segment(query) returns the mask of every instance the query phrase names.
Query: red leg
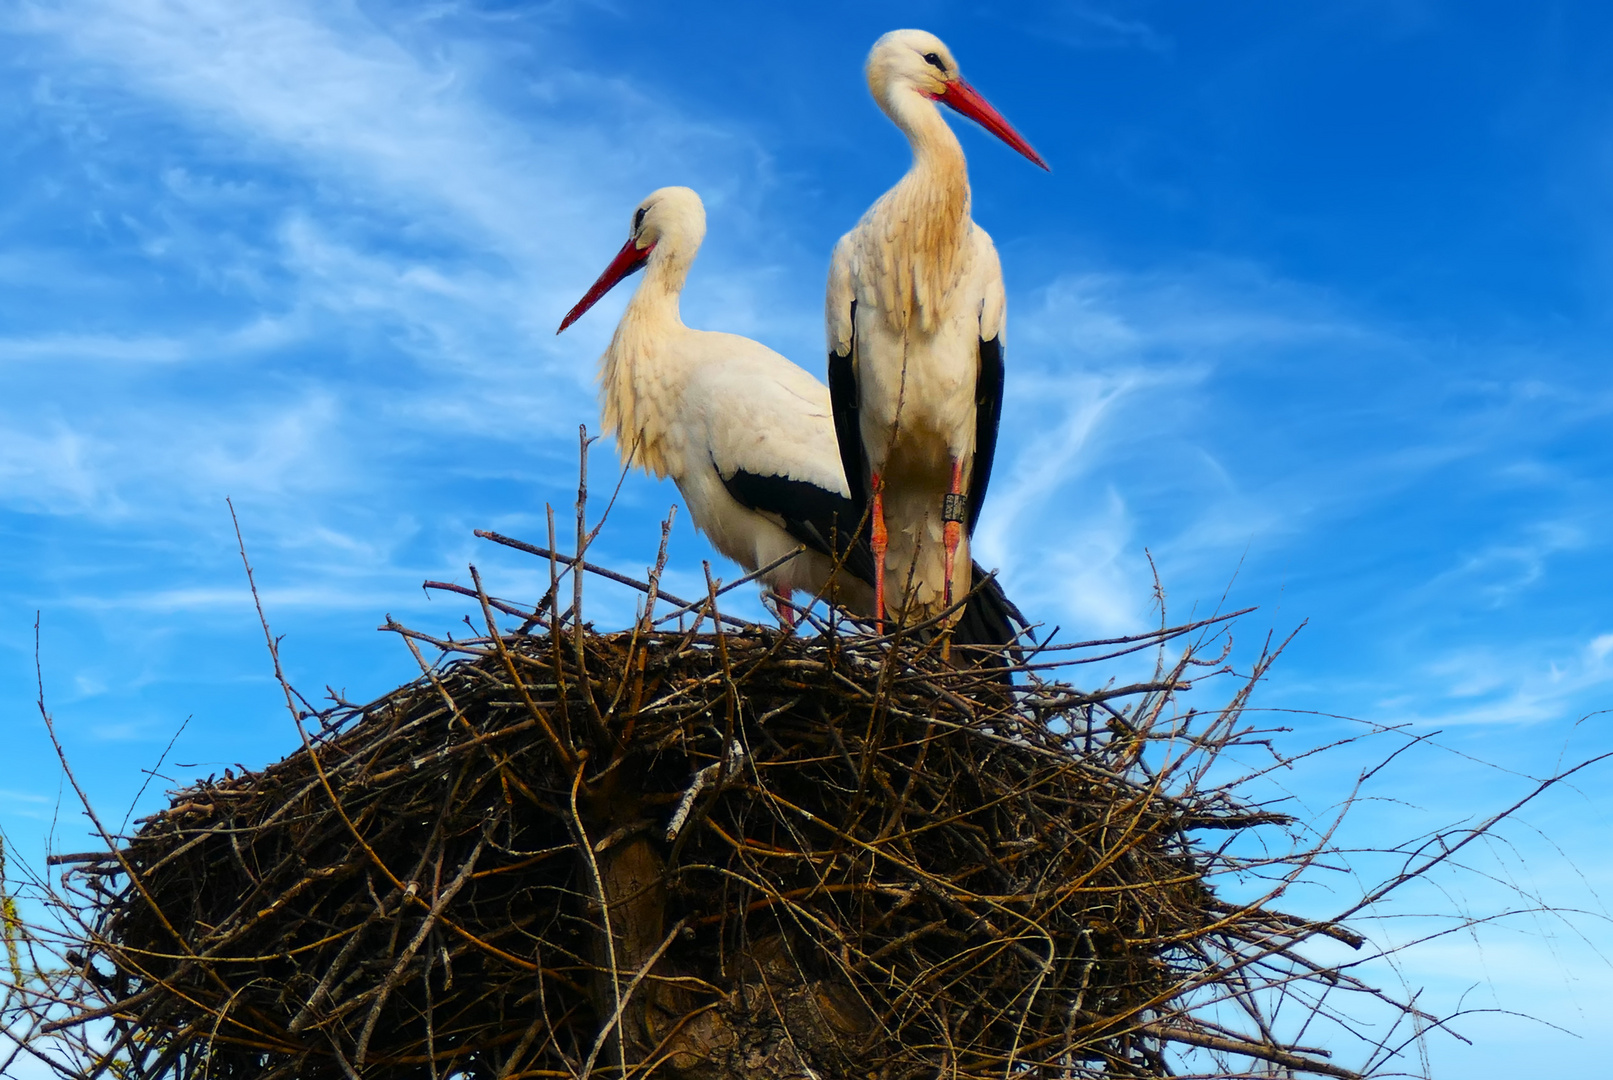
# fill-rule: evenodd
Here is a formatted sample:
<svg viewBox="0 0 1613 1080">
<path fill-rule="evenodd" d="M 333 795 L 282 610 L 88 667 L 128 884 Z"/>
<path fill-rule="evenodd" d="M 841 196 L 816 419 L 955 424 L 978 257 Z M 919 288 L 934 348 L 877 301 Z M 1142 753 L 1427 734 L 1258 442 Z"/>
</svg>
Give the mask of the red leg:
<svg viewBox="0 0 1613 1080">
<path fill-rule="evenodd" d="M 883 512 L 882 479 L 876 471 L 872 476 L 871 543 L 875 566 L 875 616 L 876 632 L 883 633 L 883 620 L 885 612 L 885 558 L 888 547 L 888 536 Z"/>
<path fill-rule="evenodd" d="M 774 590 L 775 596 L 779 602 L 774 606 L 782 628 L 789 631 L 793 631 L 795 626 L 795 618 L 793 609 L 790 605 L 792 590 L 788 589 Z"/>
<path fill-rule="evenodd" d="M 954 590 L 953 577 L 956 552 L 960 544 L 962 535 L 964 510 L 962 492 L 962 461 L 953 461 L 950 491 L 944 502 L 944 546 L 945 554 L 944 577 L 944 601 L 947 606 L 954 604 Z"/>
</svg>

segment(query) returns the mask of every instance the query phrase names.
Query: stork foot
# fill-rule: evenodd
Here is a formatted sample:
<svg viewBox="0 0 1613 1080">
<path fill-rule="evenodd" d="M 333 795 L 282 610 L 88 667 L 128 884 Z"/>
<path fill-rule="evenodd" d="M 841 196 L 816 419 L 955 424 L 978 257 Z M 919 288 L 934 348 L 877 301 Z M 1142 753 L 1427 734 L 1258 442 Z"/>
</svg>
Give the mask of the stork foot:
<svg viewBox="0 0 1613 1080">
<path fill-rule="evenodd" d="M 877 634 L 884 634 L 885 596 L 885 559 L 888 548 L 888 535 L 883 511 L 882 482 L 879 473 L 874 472 L 871 479 L 872 497 L 870 539 L 874 562 L 875 576 L 875 606 L 874 621 Z"/>
<path fill-rule="evenodd" d="M 951 607 L 955 601 L 954 592 L 954 568 L 957 550 L 961 541 L 962 526 L 960 522 L 946 521 L 943 536 L 945 552 L 944 581 L 944 602 L 947 607 Z"/>
<path fill-rule="evenodd" d="M 788 632 L 793 632 L 796 624 L 794 609 L 790 602 L 793 593 L 791 589 L 772 590 L 772 595 L 775 600 L 774 609 L 782 629 Z"/>
<path fill-rule="evenodd" d="M 961 493 L 962 483 L 962 461 L 953 461 L 950 489 L 943 502 L 944 584 L 944 604 L 950 608 L 954 602 L 954 569 L 957 551 L 961 542 L 966 510 L 966 497 Z"/>
</svg>

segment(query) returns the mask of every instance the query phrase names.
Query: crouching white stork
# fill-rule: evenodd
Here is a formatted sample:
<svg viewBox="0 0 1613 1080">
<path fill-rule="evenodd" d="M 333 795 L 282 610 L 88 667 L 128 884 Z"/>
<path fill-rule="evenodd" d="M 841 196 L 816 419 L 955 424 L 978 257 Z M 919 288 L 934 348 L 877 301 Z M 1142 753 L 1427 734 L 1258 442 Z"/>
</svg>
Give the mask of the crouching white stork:
<svg viewBox="0 0 1613 1080">
<path fill-rule="evenodd" d="M 966 160 L 958 140 L 936 107 L 936 101 L 972 118 L 1045 170 L 1046 164 L 1002 116 L 959 76 L 956 62 L 942 41 L 921 30 L 897 30 L 880 37 L 867 59 L 866 78 L 876 102 L 910 141 L 914 162 L 904 177 L 878 200 L 834 248 L 827 292 L 829 379 L 838 442 L 854 505 L 870 509 L 876 604 L 882 615 L 928 618 L 952 605 L 955 584 L 972 564 L 968 540 L 978 519 L 992 468 L 1002 399 L 1005 296 L 998 258 L 989 236 L 972 222 Z"/>
<path fill-rule="evenodd" d="M 764 575 L 763 586 L 787 601 L 793 590 L 825 595 L 858 614 L 872 615 L 874 566 L 841 470 L 827 388 L 797 365 L 755 341 L 735 335 L 689 329 L 680 319 L 679 296 L 706 229 L 702 200 L 688 187 L 667 187 L 650 194 L 634 212 L 629 239 L 596 282 L 559 325 L 563 332 L 617 283 L 641 267 L 646 272 L 601 361 L 603 423 L 630 461 L 658 477 L 674 479 L 695 525 L 724 554 L 751 572 L 804 545 L 807 550 Z M 1003 646 L 1016 640 L 1010 616 L 1023 622 L 994 581 L 975 568 L 978 589 L 968 604 L 959 642 Z M 836 558 L 844 559 L 844 571 L 830 581 Z M 789 623 L 789 607 L 780 605 L 781 619 Z"/>
</svg>

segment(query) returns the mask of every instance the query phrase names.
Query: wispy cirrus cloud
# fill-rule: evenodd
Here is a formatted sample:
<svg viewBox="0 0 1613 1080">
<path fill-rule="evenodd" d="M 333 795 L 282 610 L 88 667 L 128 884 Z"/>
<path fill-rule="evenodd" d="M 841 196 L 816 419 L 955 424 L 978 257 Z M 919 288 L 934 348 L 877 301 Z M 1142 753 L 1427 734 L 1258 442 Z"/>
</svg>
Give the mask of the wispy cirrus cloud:
<svg viewBox="0 0 1613 1080">
<path fill-rule="evenodd" d="M 520 250 L 529 234 L 510 227 L 514 208 L 551 203 L 556 213 L 576 212 L 579 195 L 562 170 L 543 168 L 542 138 L 477 106 L 453 60 L 409 52 L 401 41 L 348 5 L 313 6 L 264 2 L 222 3 L 211 0 L 148 0 L 75 6 L 32 3 L 21 8 L 14 26 L 57 44 L 71 58 L 94 66 L 75 80 L 85 90 L 101 79 L 183 110 L 191 122 L 227 133 L 260 153 L 276 154 L 397 203 L 426 202 L 448 211 L 492 245 Z"/>
<path fill-rule="evenodd" d="M 1546 577 L 1554 557 L 1584 550 L 1593 542 L 1590 532 L 1578 521 L 1523 521 L 1511 537 L 1499 537 L 1475 551 L 1457 553 L 1456 563 L 1414 591 L 1432 594 L 1454 589 L 1463 589 L 1493 610 L 1503 607 Z"/>
<path fill-rule="evenodd" d="M 270 617 L 299 683 L 360 683 L 359 696 L 411 676 L 412 658 L 373 632 L 383 612 L 454 627 L 461 605 L 419 592 L 422 579 L 465 580 L 466 562 L 481 563 L 495 592 L 518 599 L 542 593 L 548 571 L 488 549 L 470 530 L 488 525 L 541 539 L 545 499 L 567 506 L 576 484 L 576 424 L 598 425 L 591 375 L 610 328 L 609 306 L 557 342 L 553 325 L 611 252 L 642 194 L 673 179 L 701 187 L 715 216 L 745 215 L 763 169 L 744 127 L 686 117 L 624 80 L 565 69 L 543 12 L 528 9 L 497 33 L 453 22 L 469 10 L 442 8 L 443 26 L 421 28 L 418 11 L 286 3 L 137 2 L 21 5 L 0 18 L 10 50 L 0 76 L 28 90 L 30 109 L 0 113 L 31 158 L 10 177 L 24 214 L 0 215 L 11 242 L 0 259 L 6 332 L 0 340 L 0 525 L 30 545 L 0 582 L 14 610 L 38 610 L 73 643 L 70 676 L 50 678 L 65 654 L 46 632 L 45 671 L 68 715 L 87 711 L 102 737 L 146 739 L 171 731 L 168 711 L 146 705 L 172 687 L 188 702 L 262 671 L 262 647 L 224 499 L 232 496 Z M 707 258 L 700 275 L 738 325 L 774 323 L 771 277 Z M 658 520 L 674 492 L 636 476 L 628 481 L 618 519 L 642 505 Z M 27 667 L 32 636 L 8 625 L 1 656 Z M 601 619 L 631 616 L 631 599 L 601 593 L 591 610 Z M 530 52 L 532 79 L 509 79 L 509 50 Z M 676 542 L 696 564 L 702 551 L 683 524 Z M 607 539 L 598 552 L 654 558 Z M 200 673 L 187 648 L 211 657 Z"/>
<path fill-rule="evenodd" d="M 1153 52 L 1170 52 L 1174 43 L 1152 23 L 1125 10 L 1140 6 L 1135 4 L 1101 3 L 1090 0 L 1063 0 L 1040 12 L 1036 31 L 1077 49 L 1108 49 L 1133 48 Z"/>
<path fill-rule="evenodd" d="M 1251 420 L 1240 408 L 1226 409 L 1225 387 L 1247 370 L 1279 366 L 1291 357 L 1398 346 L 1324 293 L 1266 275 L 1249 264 L 1204 261 L 1148 273 L 1094 270 L 1061 275 L 1013 312 L 1007 410 L 1018 419 L 1004 430 L 997 472 L 977 540 L 984 558 L 1005 560 L 1005 580 L 1024 588 L 1029 581 L 1056 581 L 1059 616 L 1096 635 L 1135 630 L 1153 622 L 1154 571 L 1144 548 L 1158 555 L 1166 589 L 1185 585 L 1189 596 L 1217 596 L 1251 543 L 1276 541 L 1301 527 L 1298 516 L 1313 509 L 1292 498 L 1297 477 L 1249 475 L 1225 441 L 1225 432 Z"/>
<path fill-rule="evenodd" d="M 1613 709 L 1613 632 L 1603 632 L 1581 641 L 1561 641 L 1554 648 L 1537 645 L 1521 650 L 1503 650 L 1490 645 L 1473 645 L 1445 650 L 1433 655 L 1423 667 L 1422 693 L 1398 695 L 1380 703 L 1384 715 L 1414 719 L 1423 725 L 1530 724 L 1562 720 L 1592 708 Z"/>
<path fill-rule="evenodd" d="M 230 140 L 247 153 L 296 168 L 323 187 L 291 194 L 307 201 L 333 200 L 373 227 L 376 213 L 408 216 L 411 239 L 427 246 L 449 238 L 483 258 L 500 257 L 540 280 L 577 273 L 575 240 L 605 231 L 613 236 L 642 192 L 645 176 L 671 168 L 706 175 L 716 196 L 736 186 L 731 171 L 758 156 L 740 131 L 683 117 L 629 83 L 568 67 L 541 17 L 520 22 L 522 47 L 536 54 L 538 77 L 521 87 L 527 99 L 547 106 L 512 118 L 486 80 L 487 43 L 447 35 L 419 38 L 408 12 L 258 0 L 139 0 L 82 7 L 34 3 L 21 7 L 13 28 L 55 45 L 75 67 L 51 72 L 52 81 L 70 80 L 80 93 L 131 92 L 171 108 L 187 124 Z M 288 192 L 207 175 L 193 166 L 171 166 L 162 174 L 174 195 L 214 204 L 285 196 Z M 440 29 L 452 30 L 452 11 L 443 9 Z"/>
<path fill-rule="evenodd" d="M 1235 583 L 1230 600 L 1318 620 L 1306 637 L 1365 655 L 1367 671 L 1395 656 L 1465 657 L 1485 639 L 1483 619 L 1518 618 L 1602 544 L 1606 532 L 1605 487 L 1580 455 L 1557 449 L 1584 443 L 1605 417 L 1607 385 L 1566 372 L 1556 360 L 1512 356 L 1504 344 L 1459 349 L 1334 294 L 1263 271 L 1253 264 L 1199 259 L 1136 274 L 1105 268 L 1068 273 L 1016 304 L 1012 319 L 1006 427 L 977 545 L 987 565 L 1001 565 L 1012 595 L 1034 595 L 1043 617 L 1082 637 L 1137 630 L 1152 624 L 1155 568 L 1177 618 L 1206 612 Z M 1501 664 L 1514 693 L 1481 703 L 1362 694 L 1348 671 L 1334 671 L 1326 691 L 1360 713 L 1529 721 L 1593 706 L 1605 676 L 1571 647 L 1563 664 Z M 1423 536 L 1474 536 L 1446 547 Z"/>
<path fill-rule="evenodd" d="M 192 466 L 169 470 L 158 488 L 121 441 L 140 434 L 108 405 L 95 423 L 95 374 L 51 468 L 31 470 L 35 487 L 57 478 L 81 504 L 90 492 L 161 517 L 174 500 L 214 495 L 220 484 L 268 490 L 295 465 L 278 447 L 319 443 L 328 489 L 377 467 L 401 467 L 411 452 L 444 437 L 521 446 L 593 419 L 592 360 L 608 335 L 608 318 L 596 319 L 556 343 L 552 321 L 596 271 L 634 203 L 669 172 L 711 179 L 707 193 L 720 201 L 758 157 L 741 131 L 683 117 L 626 82 L 566 68 L 541 13 L 518 19 L 521 48 L 544 58 L 520 92 L 546 108 L 507 113 L 510 88 L 485 77 L 495 38 L 422 32 L 422 13 L 294 3 L 146 0 L 81 8 L 49 3 L 22 4 L 5 21 L 34 77 L 40 112 L 55 128 L 80 180 L 122 271 L 107 272 L 92 255 L 55 258 L 53 296 L 94 281 L 99 329 L 65 332 L 57 325 L 0 339 L 0 359 L 85 371 L 109 364 L 208 365 L 234 361 L 230 380 L 117 382 L 121 397 L 139 399 L 144 422 L 182 434 L 174 456 Z M 184 284 L 160 302 L 184 308 L 156 314 L 130 290 L 151 273 Z M 769 307 L 752 283 L 726 289 L 721 265 L 708 275 L 741 315 Z M 149 129 L 161 128 L 164 154 L 148 159 L 141 146 Z M 353 447 L 391 445 L 359 466 Z M 323 425 L 295 401 L 323 400 Z M 94 442 L 116 448 L 106 455 L 73 451 Z M 444 8 L 435 30 L 450 29 L 456 12 Z M 287 378 L 305 385 L 288 401 Z"/>
</svg>

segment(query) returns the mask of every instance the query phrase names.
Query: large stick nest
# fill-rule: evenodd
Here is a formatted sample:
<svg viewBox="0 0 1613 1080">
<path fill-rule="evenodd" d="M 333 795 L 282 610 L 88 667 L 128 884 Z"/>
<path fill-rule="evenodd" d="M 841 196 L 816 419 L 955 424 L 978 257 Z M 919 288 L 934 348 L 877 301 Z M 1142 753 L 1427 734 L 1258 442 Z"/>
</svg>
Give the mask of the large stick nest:
<svg viewBox="0 0 1613 1080">
<path fill-rule="evenodd" d="M 1270 1075 L 1273 1067 L 1338 1076 L 1356 1075 L 1274 1035 L 1271 1005 L 1361 984 L 1300 952 L 1318 934 L 1359 946 L 1349 930 L 1218 899 L 1212 879 L 1240 869 L 1225 836 L 1284 823 L 1205 781 L 1217 753 L 1237 741 L 1247 682 L 1227 708 L 1201 714 L 1174 706 L 1196 657 L 1190 647 L 1148 683 L 1087 695 L 1034 674 L 1056 651 L 1028 658 L 1011 693 L 995 673 L 943 658 L 944 640 L 846 634 L 824 623 L 809 637 L 720 618 L 715 592 L 689 631 L 637 627 L 609 635 L 490 599 L 476 584 L 486 635 L 452 643 L 402 631 L 442 651 L 419 680 L 372 703 L 312 715 L 303 749 L 265 769 L 188 786 L 113 853 L 81 857 L 71 879 L 92 912 L 77 966 L 88 989 L 64 1027 L 111 1032 L 74 1074 L 140 1078 L 511 1077 L 603 1075 L 837 1077 L 1165 1076 L 1186 1061 L 1207 1075 Z M 496 627 L 496 609 L 527 616 L 520 631 Z M 1158 645 L 1189 627 L 1112 650 Z"/>
</svg>

